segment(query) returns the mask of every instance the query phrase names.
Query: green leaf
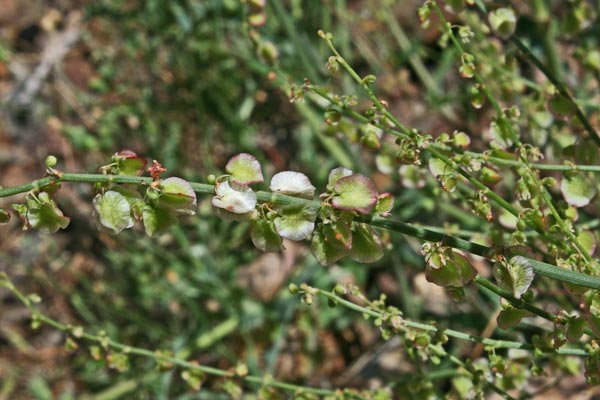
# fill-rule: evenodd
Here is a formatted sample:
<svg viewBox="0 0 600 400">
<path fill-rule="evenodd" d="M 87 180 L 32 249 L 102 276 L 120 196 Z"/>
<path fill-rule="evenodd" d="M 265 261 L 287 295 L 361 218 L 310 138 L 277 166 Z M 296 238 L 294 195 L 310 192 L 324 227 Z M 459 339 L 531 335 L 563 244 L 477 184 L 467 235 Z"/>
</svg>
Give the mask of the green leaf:
<svg viewBox="0 0 600 400">
<path fill-rule="evenodd" d="M 440 159 L 431 157 L 428 163 L 429 170 L 435 178 L 454 173 L 453 169 Z"/>
<path fill-rule="evenodd" d="M 222 208 L 215 207 L 214 210 L 216 216 L 225 221 L 232 221 L 239 222 L 250 221 L 259 216 L 258 211 L 254 209 L 246 213 L 239 214 L 228 211 L 226 209 Z"/>
<path fill-rule="evenodd" d="M 596 194 L 597 190 L 595 182 L 587 177 L 586 175 L 580 172 L 574 172 L 572 173 L 565 173 L 565 174 L 561 182 L 561 191 L 567 203 L 575 207 L 582 207 L 587 205 Z"/>
<path fill-rule="evenodd" d="M 513 145 L 513 140 L 507 127 L 505 122 L 501 120 L 491 122 L 489 132 L 492 137 L 494 142 L 498 144 L 504 149 L 505 149 Z"/>
<path fill-rule="evenodd" d="M 70 224 L 70 219 L 64 215 L 58 207 L 53 199 L 51 199 L 47 193 L 42 192 L 37 195 L 37 199 L 28 201 L 28 205 L 26 215 L 27 224 L 33 228 L 38 229 L 43 233 L 54 233 L 60 229 L 64 229 Z"/>
<path fill-rule="evenodd" d="M 171 177 L 161 181 L 160 187 L 161 189 L 161 194 L 159 198 L 159 203 L 161 207 L 170 209 L 178 213 L 191 215 L 195 214 L 196 202 L 196 195 L 190 183 L 178 177 Z"/>
<path fill-rule="evenodd" d="M 255 183 L 259 183 L 264 181 L 259 161 L 252 155 L 245 153 L 240 153 L 230 159 L 226 165 L 225 170 L 232 175 L 230 179 L 232 183 L 240 185 L 249 185 Z"/>
<path fill-rule="evenodd" d="M 273 222 L 263 219 L 252 220 L 250 233 L 253 244 L 259 249 L 266 252 L 276 252 L 283 249 L 282 239 L 276 231 Z"/>
<path fill-rule="evenodd" d="M 454 131 L 452 137 L 453 144 L 457 147 L 464 149 L 468 147 L 471 141 L 470 137 L 464 132 L 460 131 Z"/>
<path fill-rule="evenodd" d="M 496 263 L 493 268 L 493 273 L 494 277 L 500 286 L 504 289 L 512 292 L 516 298 L 520 299 L 523 294 L 527 291 L 531 284 L 535 275 L 532 264 L 528 258 L 521 256 L 515 256 L 507 263 Z"/>
<path fill-rule="evenodd" d="M 101 226 L 113 234 L 117 234 L 124 229 L 131 228 L 133 225 L 133 220 L 131 216 L 131 207 L 126 197 L 119 193 L 111 190 L 103 194 L 96 195 L 93 201 L 93 205 L 96 215 Z"/>
<path fill-rule="evenodd" d="M 274 219 L 274 223 L 277 233 L 284 238 L 296 241 L 300 241 L 309 238 L 314 229 L 316 216 L 316 210 L 307 207 L 289 206 L 279 210 L 279 216 Z"/>
<path fill-rule="evenodd" d="M 373 208 L 377 201 L 377 190 L 372 180 L 364 175 L 358 174 L 352 175 L 343 177 L 337 180 L 334 186 L 334 191 L 336 195 L 332 200 L 332 205 L 338 209 L 348 211 L 356 211 L 367 215 Z"/>
<path fill-rule="evenodd" d="M 110 190 L 117 192 L 125 197 L 129 203 L 132 211 L 136 219 L 141 219 L 143 208 L 146 204 L 143 199 L 141 194 L 137 191 L 125 186 L 115 186 Z"/>
<path fill-rule="evenodd" d="M 149 237 L 166 232 L 169 228 L 178 222 L 175 212 L 165 208 L 155 207 L 148 205 L 143 207 L 142 216 L 145 232 Z"/>
<path fill-rule="evenodd" d="M 369 225 L 362 223 L 355 223 L 352 238 L 352 246 L 350 250 L 350 257 L 358 262 L 365 263 L 371 263 L 377 261 L 383 257 L 383 249 L 380 237 L 376 231 Z"/>
<path fill-rule="evenodd" d="M 555 117 L 559 119 L 566 120 L 573 115 L 574 115 L 577 109 L 575 104 L 571 100 L 561 94 L 557 94 L 548 101 L 548 107 Z"/>
<path fill-rule="evenodd" d="M 319 263 L 324 266 L 330 265 L 342 258 L 349 253 L 347 250 L 339 246 L 333 246 L 319 230 L 315 230 L 311 240 L 311 251 Z"/>
<path fill-rule="evenodd" d="M 352 245 L 353 236 L 352 235 L 352 218 L 338 218 L 334 223 L 328 224 L 323 224 L 322 230 L 326 241 L 331 245 L 335 247 L 340 247 L 347 250 L 351 249 Z"/>
<path fill-rule="evenodd" d="M 305 198 L 312 198 L 316 189 L 305 175 L 301 173 L 292 171 L 284 171 L 274 175 L 271 180 L 270 189 L 274 192 L 280 193 L 293 196 L 299 196 Z"/>
<path fill-rule="evenodd" d="M 227 211 L 237 214 L 245 214 L 255 209 L 257 202 L 257 198 L 256 193 L 249 188 L 244 189 L 240 191 L 233 189 L 226 180 L 225 182 L 221 182 L 216 185 L 216 196 L 213 197 L 212 202 L 213 206 L 224 209 Z"/>
</svg>

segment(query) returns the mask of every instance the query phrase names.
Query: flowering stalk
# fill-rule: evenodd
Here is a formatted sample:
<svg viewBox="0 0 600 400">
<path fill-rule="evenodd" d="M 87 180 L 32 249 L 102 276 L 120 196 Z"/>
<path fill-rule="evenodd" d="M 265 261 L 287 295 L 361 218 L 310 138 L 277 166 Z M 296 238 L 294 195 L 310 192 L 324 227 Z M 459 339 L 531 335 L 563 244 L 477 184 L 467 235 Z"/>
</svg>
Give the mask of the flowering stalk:
<svg viewBox="0 0 600 400">
<path fill-rule="evenodd" d="M 429 230 L 407 223 L 377 216 L 361 216 L 360 221 L 376 227 L 392 230 L 430 242 L 442 242 L 448 246 L 493 260 L 495 249 L 452 236 Z M 79 174 L 59 172 L 55 175 L 39 179 L 27 184 L 0 189 L 0 197 L 7 197 L 33 190 L 39 190 L 63 182 L 115 184 L 131 184 L 143 186 L 148 186 L 153 182 L 152 178 L 146 177 L 115 175 L 91 174 Z M 600 290 L 600 278 L 558 267 L 554 265 L 531 259 L 530 261 L 535 272 L 540 275 L 564 282 L 588 288 Z M 259 201 L 284 206 L 297 206 L 317 209 L 322 205 L 319 201 L 259 190 L 256 194 Z M 214 194 L 215 186 L 211 184 L 191 182 L 190 184 L 194 191 L 200 194 Z"/>
</svg>

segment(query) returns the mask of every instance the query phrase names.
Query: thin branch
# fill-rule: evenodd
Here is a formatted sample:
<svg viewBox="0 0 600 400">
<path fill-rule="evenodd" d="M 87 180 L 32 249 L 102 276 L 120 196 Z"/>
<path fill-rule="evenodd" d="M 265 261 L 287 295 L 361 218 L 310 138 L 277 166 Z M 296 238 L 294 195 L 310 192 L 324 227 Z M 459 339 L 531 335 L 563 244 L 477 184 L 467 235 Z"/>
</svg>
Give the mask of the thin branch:
<svg viewBox="0 0 600 400">
<path fill-rule="evenodd" d="M 569 240 L 577 251 L 585 261 L 591 262 L 592 258 L 587 251 L 581 242 L 568 227 L 554 205 L 551 197 L 547 189 L 541 182 L 538 176 L 532 169 L 528 159 L 525 156 L 524 147 L 517 133 L 508 119 L 497 100 L 491 93 L 487 87 L 482 77 L 475 67 L 473 73 L 473 77 L 477 81 L 486 97 L 496 111 L 498 119 L 507 130 L 512 140 L 521 151 L 519 157 L 526 166 L 528 172 L 535 182 L 542 194 L 542 198 L 550 210 L 551 213 L 563 233 Z M 436 1 L 434 0 L 431 3 L 434 10 L 441 22 L 452 43 L 463 57 L 467 54 L 462 45 L 452 30 L 450 25 L 445 18 Z M 552 238 L 546 235 L 543 230 L 528 223 L 529 226 L 539 232 L 548 239 Z M 510 212 L 513 213 L 509 208 L 505 208 Z M 491 198 L 495 198 L 487 193 Z"/>
<path fill-rule="evenodd" d="M 510 38 L 511 43 L 515 44 L 525 57 L 528 60 L 536 66 L 556 88 L 562 96 L 566 98 L 571 103 L 575 110 L 575 115 L 587 131 L 596 144 L 600 147 L 600 135 L 592 126 L 586 115 L 583 112 L 564 84 L 557 78 L 554 75 L 533 53 L 520 39 L 513 35 Z"/>
<path fill-rule="evenodd" d="M 535 347 L 532 345 L 514 341 L 500 340 L 480 337 L 451 329 L 445 329 L 432 325 L 408 320 L 403 318 L 401 323 L 407 327 L 435 333 L 441 333 L 457 339 L 491 346 L 497 349 L 502 348 L 510 348 L 528 350 L 535 350 Z M 379 311 L 359 305 L 350 301 L 331 292 L 320 289 L 316 289 L 317 293 L 327 298 L 344 307 L 361 314 L 368 315 L 375 318 L 386 318 L 385 314 Z M 578 348 L 562 348 L 556 349 L 548 348 L 541 350 L 547 353 L 551 353 L 565 355 L 588 356 L 586 350 Z"/>
<path fill-rule="evenodd" d="M 247 382 L 264 386 L 277 388 L 298 394 L 302 393 L 313 394 L 323 396 L 330 396 L 335 395 L 336 391 L 292 384 L 276 380 L 270 377 L 266 376 L 247 375 L 243 376 L 236 375 L 233 371 L 202 365 L 175 357 L 167 356 L 157 352 L 142 348 L 123 344 L 110 339 L 104 336 L 92 334 L 84 331 L 75 333 L 76 329 L 72 326 L 64 324 L 45 315 L 37 309 L 31 299 L 20 291 L 9 279 L 5 273 L 0 273 L 0 287 L 4 287 L 13 293 L 29 310 L 34 320 L 38 321 L 70 335 L 75 339 L 82 339 L 99 344 L 104 348 L 118 351 L 128 354 L 136 355 L 152 359 L 158 363 L 169 363 L 183 368 L 189 370 L 198 371 L 206 374 L 228 378 L 240 379 Z M 362 398 L 361 396 L 353 395 L 357 398 Z"/>
<path fill-rule="evenodd" d="M 391 230 L 431 242 L 441 242 L 445 245 L 484 257 L 494 262 L 494 256 L 498 253 L 498 249 L 485 246 L 456 237 L 429 230 L 403 222 L 375 216 L 361 217 L 361 221 L 380 228 Z M 24 185 L 0 189 L 0 198 L 27 192 L 33 190 L 40 190 L 47 186 L 62 182 L 135 184 L 143 186 L 152 183 L 152 178 L 116 175 L 90 174 L 80 174 L 56 172 L 53 176 L 43 178 Z M 528 259 L 537 274 L 568 283 L 588 288 L 600 290 L 600 278 L 574 271 L 569 270 L 535 260 Z M 264 191 L 257 191 L 257 197 L 259 201 L 287 205 L 294 205 L 313 208 L 318 208 L 322 205 L 319 201 L 305 199 Z M 202 194 L 214 194 L 214 186 L 209 184 L 189 182 L 195 191 Z"/>
</svg>

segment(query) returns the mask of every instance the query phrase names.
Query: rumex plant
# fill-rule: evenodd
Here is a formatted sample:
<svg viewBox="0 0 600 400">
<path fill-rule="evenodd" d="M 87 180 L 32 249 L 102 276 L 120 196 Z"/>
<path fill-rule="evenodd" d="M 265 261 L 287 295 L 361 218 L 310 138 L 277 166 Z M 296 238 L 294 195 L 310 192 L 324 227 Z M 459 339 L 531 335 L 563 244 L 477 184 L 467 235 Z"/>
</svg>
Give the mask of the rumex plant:
<svg viewBox="0 0 600 400">
<path fill-rule="evenodd" d="M 456 71 L 472 109 L 486 111 L 486 141 L 477 140 L 465 127 L 448 132 L 424 132 L 407 126 L 376 93 L 377 76 L 361 76 L 336 48 L 334 35 L 319 30 L 319 35 L 331 52 L 323 69 L 334 79 L 345 72 L 361 90 L 356 94 L 338 94 L 338 87 L 317 84 L 306 78 L 300 86 L 288 87 L 285 73 L 279 69 L 277 47 L 258 33 L 266 23 L 265 2 L 253 1 L 247 3 L 249 35 L 277 85 L 289 92 L 292 103 L 309 102 L 322 110 L 325 134 L 358 144 L 373 154 L 374 164 L 382 174 L 400 178 L 405 189 L 430 190 L 437 203 L 457 204 L 475 216 L 484 238 L 447 228 L 425 227 L 398 220 L 395 215 L 399 210 L 392 192 L 380 192 L 372 178 L 343 166 L 331 169 L 321 192 L 302 171 L 274 172 L 267 186 L 260 161 L 248 152 L 235 155 L 224 164 L 224 172 L 212 171 L 204 183 L 189 182 L 179 177 L 161 177 L 168 172 L 157 160 L 149 163 L 131 150 L 121 150 L 95 174 L 72 174 L 56 169 L 56 157 L 47 157 L 47 177 L 21 186 L 0 189 L 0 198 L 25 193 L 24 202 L 12 205 L 26 227 L 52 234 L 70 223 L 55 201 L 61 185 L 68 182 L 93 183 L 93 214 L 99 229 L 113 235 L 140 224 L 150 238 L 169 231 L 181 217 L 196 214 L 199 193 L 210 196 L 214 214 L 227 221 L 248 222 L 250 239 L 257 249 L 271 253 L 285 249 L 286 240 L 306 243 L 318 263 L 327 267 L 349 258 L 360 263 L 373 263 L 396 251 L 396 244 L 386 231 L 402 233 L 424 241 L 420 248 L 426 280 L 443 288 L 452 301 L 467 303 L 476 290 L 499 299 L 493 320 L 497 327 L 508 332 L 525 321 L 543 321 L 533 335 L 516 329 L 515 340 L 495 339 L 413 320 L 381 294 L 373 301 L 356 284 L 338 284 L 331 292 L 305 283 L 288 287 L 307 305 L 318 305 L 318 298 L 326 299 L 330 306 L 341 306 L 358 313 L 378 327 L 384 339 L 398 338 L 418 371 L 445 364 L 453 365 L 452 394 L 465 398 L 484 397 L 490 390 L 508 398 L 531 376 L 542 375 L 547 365 L 555 373 L 579 373 L 582 363 L 589 383 L 600 381 L 600 349 L 595 341 L 600 331 L 599 265 L 594 257 L 597 237 L 591 228 L 599 167 L 581 163 L 597 161 L 598 133 L 567 86 L 517 37 L 518 12 L 509 6 L 486 9 L 484 3 L 425 1 L 417 15 L 425 27 L 435 18 L 440 29 L 439 46 L 455 53 Z M 104 358 L 112 369 L 127 370 L 129 354 L 153 358 L 161 368 L 182 367 L 182 378 L 197 390 L 209 374 L 225 377 L 230 384 L 224 389 L 234 397 L 241 393 L 235 382 L 259 383 L 266 399 L 277 389 L 293 391 L 298 396 L 320 395 L 335 398 L 394 398 L 394 388 L 380 391 L 329 390 L 303 387 L 249 374 L 245 364 L 228 370 L 196 365 L 168 354 L 125 346 L 106 337 L 68 326 L 42 315 L 35 307 L 36 297 L 25 296 L 4 276 L 2 282 L 31 310 L 35 323 L 46 323 L 67 333 L 70 348 L 83 338 L 94 343 L 93 357 Z M 440 394 L 423 373 L 399 393 L 426 399 Z M 539 69 L 549 81 L 542 84 L 521 79 L 515 53 Z M 484 358 L 458 357 L 449 350 L 454 340 L 479 343 Z M 571 33 L 586 29 L 585 3 L 580 1 L 563 23 Z M 556 305 L 542 299 L 545 289 L 561 294 Z M 0 208 L 0 222 L 8 222 L 10 212 Z M 444 110 L 449 121 L 457 121 L 453 111 Z M 416 71 L 419 62 L 411 59 Z M 524 91 L 527 84 L 533 95 Z M 447 12 L 454 13 L 450 23 Z M 586 61 L 594 69 L 593 59 Z"/>
</svg>

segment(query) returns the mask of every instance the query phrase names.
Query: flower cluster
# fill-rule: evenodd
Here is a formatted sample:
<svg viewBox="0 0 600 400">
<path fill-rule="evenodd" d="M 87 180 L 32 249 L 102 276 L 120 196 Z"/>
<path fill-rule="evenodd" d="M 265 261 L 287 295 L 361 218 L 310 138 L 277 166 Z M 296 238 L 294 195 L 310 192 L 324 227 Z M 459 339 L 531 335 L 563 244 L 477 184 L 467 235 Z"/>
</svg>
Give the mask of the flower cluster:
<svg viewBox="0 0 600 400">
<path fill-rule="evenodd" d="M 225 219 L 250 222 L 250 233 L 253 244 L 260 250 L 269 252 L 283 250 L 283 239 L 295 241 L 309 240 L 312 252 L 321 264 L 329 265 L 346 256 L 363 263 L 374 262 L 383 256 L 382 240 L 376 230 L 367 223 L 373 216 L 389 216 L 394 203 L 394 197 L 388 193 L 379 194 L 372 179 L 345 168 L 334 168 L 329 175 L 326 191 L 316 198 L 315 187 L 305 174 L 294 171 L 281 171 L 272 177 L 269 184 L 270 192 L 255 192 L 251 186 L 263 183 L 264 179 L 260 163 L 254 156 L 244 153 L 236 155 L 227 162 L 224 174 L 218 177 L 211 176 L 208 184 L 193 184 L 177 177 L 161 179 L 160 175 L 167 171 L 156 160 L 148 169 L 146 160 L 128 149 L 114 154 L 110 163 L 99 168 L 103 176 L 95 184 L 96 195 L 93 200 L 93 213 L 99 230 L 115 235 L 141 221 L 147 235 L 152 236 L 163 233 L 178 222 L 178 216 L 195 214 L 197 205 L 196 191 L 207 193 L 214 190 L 212 202 L 217 215 Z M 55 183 L 28 193 L 25 203 L 13 206 L 25 222 L 25 226 L 51 233 L 68 226 L 69 218 L 64 216 L 51 196 L 59 185 Z M 49 174 L 60 182 L 60 172 L 49 167 Z M 2 220 L 8 220 L 8 213 L 0 215 Z M 149 173 L 151 178 L 141 176 L 145 172 Z"/>
<path fill-rule="evenodd" d="M 393 206 L 393 197 L 388 193 L 379 194 L 372 180 L 362 174 L 356 174 L 345 168 L 336 168 L 330 172 L 327 189 L 320 197 L 320 203 L 314 200 L 316 189 L 303 173 L 292 171 L 285 171 L 275 174 L 270 181 L 269 188 L 274 196 L 285 196 L 287 201 L 268 201 L 258 205 L 257 194 L 249 186 L 264 181 L 260 164 L 252 155 L 243 153 L 233 157 L 225 167 L 227 174 L 217 179 L 212 205 L 219 209 L 221 216 L 232 219 L 246 219 L 251 221 L 251 237 L 255 246 L 264 251 L 277 251 L 283 248 L 283 238 L 295 241 L 310 240 L 312 252 L 321 264 L 328 265 L 347 255 L 360 262 L 375 262 L 383 256 L 382 243 L 378 233 L 368 225 L 357 220 L 362 215 L 378 214 L 387 217 Z"/>
<path fill-rule="evenodd" d="M 190 183 L 180 178 L 172 177 L 162 180 L 158 174 L 166 171 L 160 164 L 154 161 L 153 166 L 148 169 L 154 180 L 147 189 L 133 184 L 117 184 L 109 183 L 96 186 L 98 192 L 93 201 L 94 213 L 99 229 L 112 234 L 117 234 L 123 230 L 133 227 L 135 221 L 142 221 L 147 235 L 151 236 L 165 232 L 168 228 L 177 223 L 179 215 L 195 215 L 196 201 L 196 195 Z M 105 174 L 113 175 L 140 176 L 144 171 L 146 164 L 145 160 L 129 150 L 124 150 L 111 157 L 113 162 L 99 169 Z"/>
</svg>

